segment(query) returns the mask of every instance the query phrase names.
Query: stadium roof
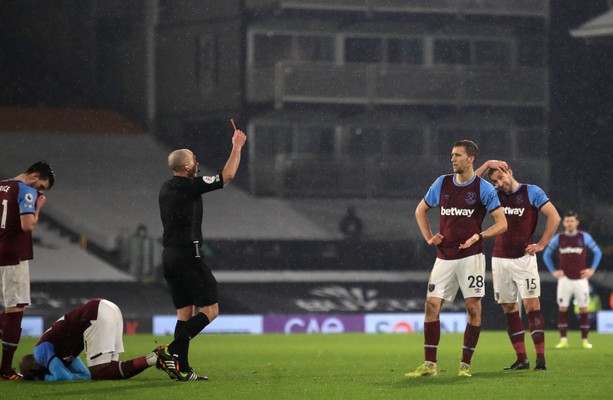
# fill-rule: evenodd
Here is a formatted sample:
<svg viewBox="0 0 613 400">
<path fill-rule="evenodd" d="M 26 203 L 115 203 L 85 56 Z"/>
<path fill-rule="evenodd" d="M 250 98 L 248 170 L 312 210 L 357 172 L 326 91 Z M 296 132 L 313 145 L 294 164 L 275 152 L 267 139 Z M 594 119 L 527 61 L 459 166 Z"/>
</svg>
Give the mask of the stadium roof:
<svg viewBox="0 0 613 400">
<path fill-rule="evenodd" d="M 570 31 L 572 36 L 578 38 L 587 38 L 585 39 L 607 36 L 613 36 L 613 8 L 603 14 L 585 23 L 578 28 Z"/>
</svg>

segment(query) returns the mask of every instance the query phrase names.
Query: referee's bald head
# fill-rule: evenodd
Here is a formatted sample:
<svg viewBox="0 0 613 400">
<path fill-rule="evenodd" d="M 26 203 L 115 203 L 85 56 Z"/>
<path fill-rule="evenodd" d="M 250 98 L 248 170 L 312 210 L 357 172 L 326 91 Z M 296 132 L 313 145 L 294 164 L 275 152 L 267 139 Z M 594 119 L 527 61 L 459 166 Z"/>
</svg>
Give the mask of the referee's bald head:
<svg viewBox="0 0 613 400">
<path fill-rule="evenodd" d="M 168 165 L 170 169 L 174 172 L 181 172 L 184 168 L 186 163 L 189 163 L 190 158 L 192 154 L 190 150 L 186 149 L 179 149 L 170 153 L 168 157 Z"/>
</svg>

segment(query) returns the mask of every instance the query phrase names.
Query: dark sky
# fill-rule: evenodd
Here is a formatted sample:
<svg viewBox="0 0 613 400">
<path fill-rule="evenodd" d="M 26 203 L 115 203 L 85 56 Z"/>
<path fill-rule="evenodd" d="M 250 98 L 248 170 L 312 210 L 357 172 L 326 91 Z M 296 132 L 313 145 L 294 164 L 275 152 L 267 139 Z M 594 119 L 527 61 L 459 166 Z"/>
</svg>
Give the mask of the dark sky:
<svg viewBox="0 0 613 400">
<path fill-rule="evenodd" d="M 558 204 L 564 208 L 570 207 L 587 212 L 591 201 L 597 200 L 613 203 L 613 189 L 601 167 L 607 166 L 609 152 L 613 147 L 613 69 L 612 65 L 613 37 L 606 41 L 588 41 L 571 37 L 569 30 L 575 28 L 608 10 L 607 1 L 589 1 L 555 0 L 551 4 L 550 65 L 551 102 L 550 123 L 550 155 L 552 171 L 552 186 L 549 197 L 561 199 Z"/>
</svg>

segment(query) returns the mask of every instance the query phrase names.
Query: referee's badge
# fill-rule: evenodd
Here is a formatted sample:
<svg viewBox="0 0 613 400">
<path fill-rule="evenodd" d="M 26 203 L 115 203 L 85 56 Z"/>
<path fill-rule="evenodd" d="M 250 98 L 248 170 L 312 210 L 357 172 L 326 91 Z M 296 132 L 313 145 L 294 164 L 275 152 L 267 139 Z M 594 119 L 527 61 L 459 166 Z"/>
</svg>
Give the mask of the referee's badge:
<svg viewBox="0 0 613 400">
<path fill-rule="evenodd" d="M 435 284 L 429 284 L 428 286 L 428 290 L 429 292 L 433 292 L 435 288 Z"/>
</svg>

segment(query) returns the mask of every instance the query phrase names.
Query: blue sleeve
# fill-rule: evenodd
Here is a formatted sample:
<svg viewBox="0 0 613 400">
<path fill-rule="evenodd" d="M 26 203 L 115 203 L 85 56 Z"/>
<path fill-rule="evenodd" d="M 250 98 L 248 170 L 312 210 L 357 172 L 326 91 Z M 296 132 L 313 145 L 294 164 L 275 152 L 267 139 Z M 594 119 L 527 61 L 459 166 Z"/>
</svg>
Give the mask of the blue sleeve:
<svg viewBox="0 0 613 400">
<path fill-rule="evenodd" d="M 48 366 L 49 374 L 45 376 L 45 381 L 66 381 L 75 380 L 74 375 L 58 357 L 53 357 Z"/>
<path fill-rule="evenodd" d="M 22 182 L 19 182 L 19 188 L 18 201 L 20 209 L 20 214 L 26 214 L 35 212 L 36 202 L 38 195 L 37 190 L 29 186 Z"/>
<path fill-rule="evenodd" d="M 90 379 L 91 375 L 89 371 L 78 357 L 67 367 L 64 362 L 55 355 L 55 346 L 50 342 L 44 342 L 37 345 L 34 350 L 34 356 L 37 363 L 42 366 L 48 369 L 50 373 L 45 376 L 45 381 L 64 381 Z"/>
<path fill-rule="evenodd" d="M 78 357 L 76 357 L 69 366 L 70 371 L 72 372 L 75 380 L 86 380 L 91 379 L 91 373 L 87 367 L 83 363 L 81 359 Z"/>
<path fill-rule="evenodd" d="M 426 204 L 431 208 L 439 206 L 441 189 L 443 180 L 445 176 L 441 176 L 432 184 L 424 197 Z"/>
<path fill-rule="evenodd" d="M 37 363 L 42 366 L 48 369 L 49 364 L 51 360 L 55 357 L 55 349 L 54 345 L 50 342 L 43 342 L 39 344 L 34 348 L 34 357 Z"/>
<path fill-rule="evenodd" d="M 480 194 L 481 200 L 485 207 L 490 212 L 501 206 L 497 191 L 492 184 L 484 179 L 478 177 L 478 179 L 481 179 L 480 190 Z"/>
<path fill-rule="evenodd" d="M 533 185 L 527 185 L 527 189 L 530 203 L 538 209 L 539 209 L 550 200 L 545 193 L 540 187 Z"/>
<path fill-rule="evenodd" d="M 543 254 L 543 261 L 545 262 L 546 266 L 550 272 L 554 272 L 556 268 L 553 262 L 552 256 L 553 252 L 557 249 L 559 240 L 559 234 L 556 234 L 546 248 Z"/>
<path fill-rule="evenodd" d="M 602 251 L 589 233 L 583 232 L 586 247 L 592 251 L 593 255 L 592 263 L 591 268 L 593 269 L 597 269 L 601 260 L 602 256 Z"/>
</svg>

